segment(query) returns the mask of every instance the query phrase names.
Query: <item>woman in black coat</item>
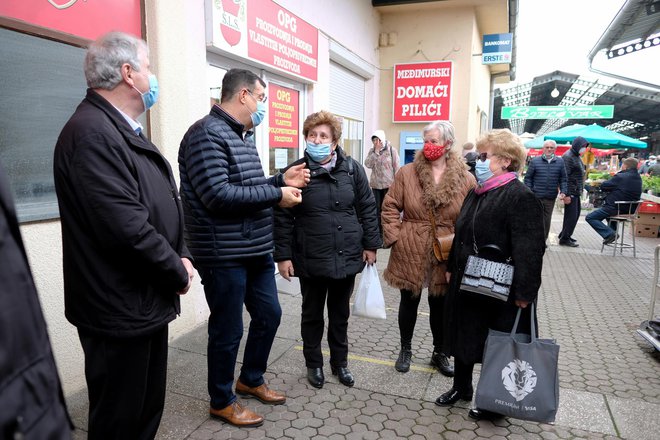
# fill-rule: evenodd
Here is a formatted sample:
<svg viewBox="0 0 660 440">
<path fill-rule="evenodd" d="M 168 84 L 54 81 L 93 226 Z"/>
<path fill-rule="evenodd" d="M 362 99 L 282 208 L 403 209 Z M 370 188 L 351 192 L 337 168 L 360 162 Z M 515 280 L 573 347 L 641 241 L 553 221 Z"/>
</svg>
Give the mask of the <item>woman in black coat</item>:
<svg viewBox="0 0 660 440">
<path fill-rule="evenodd" d="M 322 111 L 307 116 L 303 128 L 307 148 L 303 158 L 295 162 L 291 166 L 305 162 L 311 173 L 311 181 L 302 191 L 302 203 L 292 208 L 275 208 L 275 245 L 274 257 L 280 274 L 288 280 L 293 276 L 299 276 L 303 300 L 302 306 L 301 329 L 308 382 L 317 389 L 324 385 L 323 362 L 321 344 L 324 328 L 324 307 L 327 296 L 328 319 L 328 337 L 331 370 L 345 386 L 353 386 L 355 380 L 347 367 L 348 344 L 347 337 L 348 320 L 350 313 L 349 302 L 356 274 L 362 271 L 365 263 L 374 264 L 376 260 L 376 251 L 382 244 L 378 227 L 375 200 L 362 166 L 344 153 L 338 145 L 342 130 L 341 121 L 330 112 Z"/>
<path fill-rule="evenodd" d="M 525 161 L 526 152 L 519 139 L 507 129 L 491 131 L 478 140 L 477 147 L 480 155 L 476 165 L 476 175 L 479 186 L 467 195 L 456 223 L 455 236 L 448 264 L 448 280 L 451 285 L 446 297 L 445 314 L 446 353 L 455 356 L 455 374 L 452 388 L 437 399 L 436 404 L 444 406 L 453 404 L 460 400 L 470 401 L 473 395 L 472 376 L 474 365 L 481 362 L 485 343 L 489 329 L 510 332 L 519 307 L 523 309 L 518 332 L 530 334 L 530 303 L 535 302 L 541 282 L 542 261 L 545 248 L 543 213 L 542 205 L 530 189 L 518 180 L 518 173 Z M 475 249 L 481 249 L 479 256 L 494 259 L 498 257 L 510 259 L 514 267 L 514 274 L 509 296 L 507 302 L 476 293 L 460 290 L 460 286 L 468 256 L 475 254 Z M 497 415 L 478 408 L 470 409 L 469 416 L 476 419 L 491 418 Z M 488 255 L 483 247 L 487 245 L 496 245 L 501 251 L 500 255 Z"/>
</svg>

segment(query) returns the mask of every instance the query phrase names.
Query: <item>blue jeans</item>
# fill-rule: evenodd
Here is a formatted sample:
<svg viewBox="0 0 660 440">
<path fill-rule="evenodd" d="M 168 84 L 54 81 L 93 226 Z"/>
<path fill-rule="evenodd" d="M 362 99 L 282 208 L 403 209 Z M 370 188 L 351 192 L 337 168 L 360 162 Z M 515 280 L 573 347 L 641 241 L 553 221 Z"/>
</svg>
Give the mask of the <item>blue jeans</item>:
<svg viewBox="0 0 660 440">
<path fill-rule="evenodd" d="M 198 267 L 210 312 L 208 327 L 208 389 L 211 400 L 211 408 L 222 409 L 235 401 L 236 397 L 232 389 L 234 378 L 234 371 L 240 343 L 243 333 L 243 303 L 251 318 L 239 380 L 249 387 L 255 387 L 264 383 L 263 377 L 274 338 L 280 323 L 282 311 L 278 299 L 274 275 L 274 263 L 271 255 L 261 256 L 222 262 L 218 267 Z"/>
<path fill-rule="evenodd" d="M 586 220 L 589 225 L 604 239 L 612 236 L 616 232 L 611 227 L 602 221 L 613 214 L 602 208 L 600 208 L 593 211 L 586 216 Z"/>
</svg>

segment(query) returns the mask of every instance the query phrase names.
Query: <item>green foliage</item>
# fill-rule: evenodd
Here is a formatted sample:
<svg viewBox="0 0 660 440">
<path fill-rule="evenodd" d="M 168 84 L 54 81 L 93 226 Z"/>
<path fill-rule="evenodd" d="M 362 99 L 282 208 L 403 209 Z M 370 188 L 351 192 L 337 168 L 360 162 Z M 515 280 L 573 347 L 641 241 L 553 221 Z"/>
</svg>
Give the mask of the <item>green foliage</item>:
<svg viewBox="0 0 660 440">
<path fill-rule="evenodd" d="M 592 181 L 599 180 L 607 180 L 611 178 L 611 176 L 609 172 L 605 171 L 601 172 L 590 172 L 588 175 L 588 179 Z"/>
<path fill-rule="evenodd" d="M 660 195 L 660 176 L 654 176 L 642 175 L 643 191 L 645 192 L 651 190 L 654 195 Z"/>
</svg>

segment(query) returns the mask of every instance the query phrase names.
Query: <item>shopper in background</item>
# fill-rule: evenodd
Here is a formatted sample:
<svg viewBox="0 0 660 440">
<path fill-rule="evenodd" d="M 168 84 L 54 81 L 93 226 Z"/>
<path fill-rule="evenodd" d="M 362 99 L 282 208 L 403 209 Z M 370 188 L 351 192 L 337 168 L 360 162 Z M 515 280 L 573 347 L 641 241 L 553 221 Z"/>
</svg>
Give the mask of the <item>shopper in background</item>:
<svg viewBox="0 0 660 440">
<path fill-rule="evenodd" d="M 54 176 L 62 229 L 65 311 L 67 319 L 77 327 L 85 358 L 85 370 L 89 399 L 88 439 L 154 439 L 164 410 L 168 348 L 168 324 L 181 313 L 179 297 L 189 290 L 193 276 L 192 258 L 184 244 L 182 208 L 169 163 L 144 135 L 138 117 L 156 103 L 159 89 L 157 80 L 150 70 L 148 47 L 144 41 L 124 33 L 112 32 L 100 38 L 89 47 L 83 65 L 88 86 L 87 95 L 63 128 L 56 144 L 54 158 Z"/>
<path fill-rule="evenodd" d="M 417 153 L 414 162 L 406 165 L 397 173 L 394 183 L 385 198 L 382 215 L 385 245 L 392 248 L 384 278 L 392 286 L 400 289 L 401 295 L 398 317 L 400 336 L 400 350 L 394 369 L 404 373 L 409 370 L 412 356 L 412 341 L 422 290 L 428 287 L 428 300 L 430 311 L 430 323 L 434 346 L 430 362 L 446 376 L 453 376 L 453 368 L 441 347 L 443 339 L 443 312 L 444 298 L 448 285 L 445 277 L 446 261 L 438 261 L 433 252 L 433 241 L 442 236 L 451 236 L 454 232 L 454 224 L 466 195 L 476 184 L 474 177 L 468 172 L 459 152 L 454 146 L 455 142 L 454 127 L 449 121 L 435 121 L 423 129 L 424 148 Z"/>
<path fill-rule="evenodd" d="M 365 167 L 371 169 L 370 186 L 374 194 L 377 209 L 378 227 L 382 236 L 382 230 L 381 217 L 383 200 L 394 180 L 394 177 L 400 166 L 399 160 L 399 156 L 396 150 L 386 138 L 384 130 L 376 130 L 373 134 L 371 138 L 373 145 L 364 161 Z"/>
<path fill-rule="evenodd" d="M 346 386 L 353 386 L 354 378 L 348 367 L 348 340 L 347 333 L 350 310 L 349 304 L 356 275 L 363 270 L 365 264 L 372 265 L 376 260 L 376 250 L 382 246 L 377 224 L 376 207 L 363 167 L 352 158 L 346 155 L 339 145 L 342 132 L 341 120 L 327 110 L 308 115 L 302 127 L 307 147 L 303 157 L 290 166 L 304 165 L 311 170 L 311 181 L 302 191 L 302 203 L 290 208 L 275 208 L 275 260 L 280 274 L 287 280 L 294 276 L 299 277 L 302 295 L 301 333 L 308 380 L 313 387 L 322 388 L 325 381 L 321 343 L 325 327 L 324 310 L 327 301 L 329 360 L 332 374 L 338 376 L 339 381 Z"/>
<path fill-rule="evenodd" d="M 446 297 L 445 332 L 445 352 L 455 357 L 455 373 L 452 388 L 438 397 L 435 404 L 443 406 L 454 405 L 458 400 L 471 401 L 473 394 L 472 378 L 474 365 L 482 360 L 484 347 L 489 329 L 510 332 L 519 307 L 523 309 L 518 329 L 519 333 L 530 333 L 530 302 L 535 302 L 541 283 L 541 274 L 544 250 L 543 208 L 537 197 L 517 178 L 526 158 L 526 151 L 518 137 L 505 128 L 486 133 L 476 142 L 480 157 L 475 168 L 479 186 L 467 195 L 456 222 L 456 231 L 446 274 L 450 287 Z M 515 270 L 508 301 L 504 301 L 480 294 L 461 290 L 460 285 L 469 256 L 480 250 L 479 256 L 494 259 L 485 251 L 490 244 L 499 247 L 502 259 L 510 258 Z M 474 408 L 469 411 L 469 416 L 474 419 L 495 418 L 496 414 Z"/>
<path fill-rule="evenodd" d="M 469 172 L 475 175 L 475 167 L 478 156 L 478 154 L 475 149 L 475 145 L 471 142 L 466 142 L 461 149 L 463 149 L 462 154 L 464 160 L 468 167 Z"/>
<path fill-rule="evenodd" d="M 584 185 L 584 165 L 580 157 L 586 150 L 590 143 L 585 138 L 578 136 L 573 140 L 571 148 L 565 152 L 562 157 L 565 166 L 567 179 L 567 188 L 564 200 L 564 209 L 563 226 L 559 236 L 559 245 L 573 247 L 577 247 L 580 245 L 571 237 L 574 231 L 581 212 L 581 197 Z"/>
</svg>

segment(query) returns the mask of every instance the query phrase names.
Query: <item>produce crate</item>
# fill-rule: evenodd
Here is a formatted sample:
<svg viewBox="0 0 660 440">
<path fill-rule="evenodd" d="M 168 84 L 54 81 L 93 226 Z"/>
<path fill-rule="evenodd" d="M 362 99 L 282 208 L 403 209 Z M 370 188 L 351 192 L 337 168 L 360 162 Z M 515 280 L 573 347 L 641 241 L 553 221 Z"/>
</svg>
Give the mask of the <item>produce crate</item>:
<svg viewBox="0 0 660 440">
<path fill-rule="evenodd" d="M 635 226 L 635 236 L 641 237 L 656 238 L 658 237 L 658 233 L 659 225 L 649 225 L 641 223 L 637 223 Z"/>
<path fill-rule="evenodd" d="M 638 213 L 659 214 L 660 214 L 660 203 L 658 203 L 650 201 L 645 201 L 639 205 Z"/>
<path fill-rule="evenodd" d="M 653 225 L 660 226 L 660 214 L 644 213 L 638 213 L 636 217 L 636 222 L 642 224 L 649 225 Z"/>
</svg>

